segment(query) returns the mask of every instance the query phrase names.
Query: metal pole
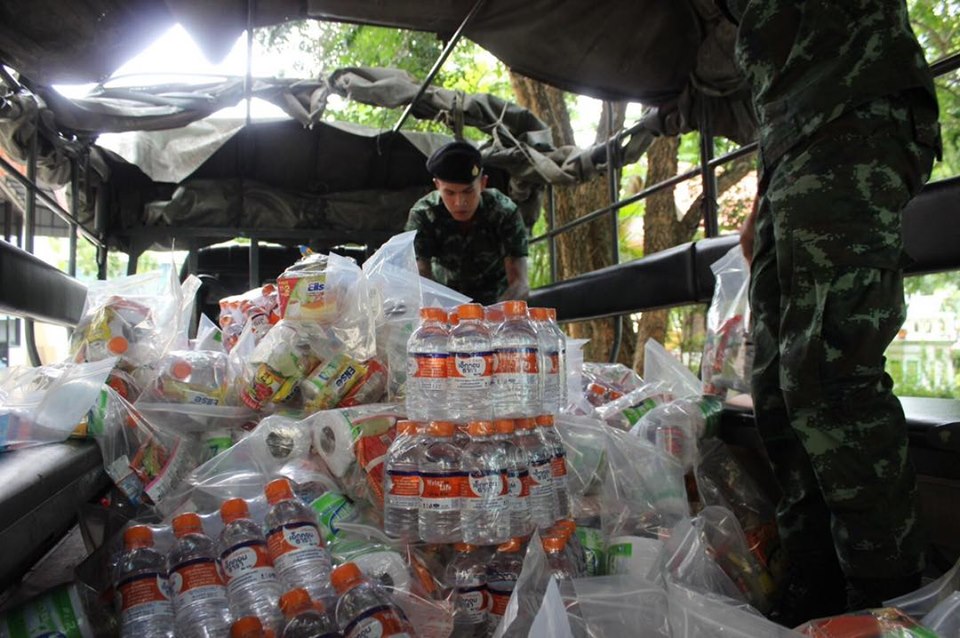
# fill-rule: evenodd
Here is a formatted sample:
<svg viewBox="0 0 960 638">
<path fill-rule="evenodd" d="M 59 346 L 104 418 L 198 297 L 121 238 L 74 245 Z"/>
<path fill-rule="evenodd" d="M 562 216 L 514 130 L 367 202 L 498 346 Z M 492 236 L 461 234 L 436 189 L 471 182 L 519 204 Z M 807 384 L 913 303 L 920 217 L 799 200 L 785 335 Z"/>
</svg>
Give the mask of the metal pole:
<svg viewBox="0 0 960 638">
<path fill-rule="evenodd" d="M 71 214 L 74 220 L 78 219 L 79 211 L 79 162 L 77 158 L 71 159 Z M 77 257 L 77 223 L 74 222 L 69 225 L 69 244 L 68 267 L 68 274 L 72 277 L 76 277 Z"/>
<path fill-rule="evenodd" d="M 607 158 L 608 180 L 610 200 L 613 205 L 619 201 L 619 156 L 616 142 L 617 138 L 614 134 L 614 127 L 615 123 L 612 102 L 606 102 L 607 124 Z M 612 208 L 609 213 L 611 228 L 611 239 L 612 261 L 613 265 L 618 265 L 620 260 L 619 243 L 619 208 Z M 614 320 L 614 338 L 609 358 L 610 363 L 616 362 L 618 357 L 622 342 L 623 326 L 623 316 L 617 316 Z"/>
<path fill-rule="evenodd" d="M 27 195 L 24 214 L 24 249 L 29 253 L 34 253 L 34 241 L 37 189 L 36 184 L 37 162 L 39 135 L 39 115 L 35 121 L 35 126 L 30 142 L 27 165 L 27 178 L 30 184 L 27 189 Z M 35 328 L 33 320 L 26 317 L 24 323 L 26 349 L 31 365 L 38 366 L 42 364 L 35 340 Z"/>
<path fill-rule="evenodd" d="M 259 242 L 257 237 L 251 238 L 249 257 L 249 288 L 252 289 L 260 286 Z"/>
<path fill-rule="evenodd" d="M 247 0 L 247 12 L 246 29 L 247 33 L 246 64 L 246 70 L 244 86 L 244 95 L 246 103 L 246 116 L 245 121 L 247 126 L 249 127 L 251 120 L 252 82 L 252 61 L 253 39 L 253 24 L 255 0 Z"/>
<path fill-rule="evenodd" d="M 558 260 L 556 240 L 555 236 L 551 235 L 548 239 L 548 247 L 550 263 L 550 267 L 551 283 L 557 283 L 558 271 Z M 556 203 L 555 190 L 552 184 L 547 184 L 548 202 L 548 206 L 547 210 L 548 220 L 548 227 L 552 230 L 555 225 L 555 213 Z"/>
<path fill-rule="evenodd" d="M 459 26 L 441 53 L 413 98 L 405 108 L 400 118 L 393 128 L 394 133 L 399 132 L 415 105 L 433 81 L 435 77 L 446 60 L 459 41 L 464 30 L 478 12 L 485 0 L 477 0 L 474 5 Z"/>
<path fill-rule="evenodd" d="M 700 164 L 704 169 L 702 174 L 703 214 L 705 233 L 707 237 L 715 237 L 719 236 L 717 213 L 717 187 L 715 170 L 711 163 L 714 155 L 714 141 L 712 130 L 710 113 L 704 101 L 700 109 Z"/>
</svg>

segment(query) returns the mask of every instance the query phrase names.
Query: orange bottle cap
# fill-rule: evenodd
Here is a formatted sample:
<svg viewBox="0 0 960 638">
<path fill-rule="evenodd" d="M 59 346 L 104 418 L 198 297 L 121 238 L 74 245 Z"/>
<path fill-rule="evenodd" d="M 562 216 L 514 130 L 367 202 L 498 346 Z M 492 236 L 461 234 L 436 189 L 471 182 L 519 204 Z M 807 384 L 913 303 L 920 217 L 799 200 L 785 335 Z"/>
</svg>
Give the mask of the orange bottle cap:
<svg viewBox="0 0 960 638">
<path fill-rule="evenodd" d="M 472 436 L 487 436 L 492 435 L 495 431 L 494 424 L 490 421 L 473 421 L 468 424 L 468 433 Z"/>
<path fill-rule="evenodd" d="M 460 319 L 465 319 L 476 320 L 484 318 L 484 308 L 479 304 L 470 303 L 472 304 L 463 304 L 457 307 L 456 312 Z"/>
<path fill-rule="evenodd" d="M 495 429 L 498 434 L 505 434 L 509 435 L 514 433 L 516 428 L 514 421 L 511 419 L 500 419 L 495 421 Z"/>
<path fill-rule="evenodd" d="M 546 552 L 551 553 L 560 552 L 564 550 L 567 541 L 561 536 L 545 536 L 543 539 L 543 547 Z"/>
<path fill-rule="evenodd" d="M 312 607 L 312 603 L 311 598 L 307 590 L 302 588 L 297 588 L 286 592 L 280 597 L 279 602 L 280 609 L 285 617 L 290 618 L 304 610 Z"/>
<path fill-rule="evenodd" d="M 107 343 L 107 347 L 108 351 L 114 354 L 121 355 L 125 353 L 128 350 L 129 344 L 127 339 L 121 336 L 117 336 L 110 339 Z"/>
<path fill-rule="evenodd" d="M 537 426 L 550 427 L 554 426 L 555 422 L 553 415 L 546 414 L 544 415 L 540 415 L 536 417 L 536 422 Z"/>
<path fill-rule="evenodd" d="M 265 495 L 269 504 L 273 505 L 279 502 L 292 499 L 295 495 L 287 478 L 278 478 L 268 483 L 265 487 Z"/>
<path fill-rule="evenodd" d="M 226 501 L 221 505 L 220 512 L 221 518 L 225 524 L 240 519 L 249 517 L 249 509 L 246 501 L 240 498 L 234 498 Z"/>
<path fill-rule="evenodd" d="M 521 317 L 526 317 L 528 311 L 526 301 L 507 301 L 503 303 L 503 311 L 506 317 L 514 318 Z"/>
<path fill-rule="evenodd" d="M 455 551 L 462 553 L 466 553 L 474 551 L 478 548 L 476 547 L 478 546 L 462 542 L 457 542 L 454 546 Z"/>
<path fill-rule="evenodd" d="M 442 308 L 432 307 L 426 307 L 420 309 L 420 316 L 422 320 L 439 321 L 446 321 L 447 314 Z"/>
<path fill-rule="evenodd" d="M 430 436 L 439 437 L 450 437 L 454 435 L 456 429 L 454 423 L 447 421 L 431 421 L 428 426 L 427 431 Z"/>
<path fill-rule="evenodd" d="M 331 572 L 331 582 L 337 592 L 341 595 L 356 585 L 363 581 L 364 577 L 358 566 L 351 562 L 340 565 Z"/>
<path fill-rule="evenodd" d="M 125 549 L 132 549 L 153 546 L 153 535 L 152 531 L 148 526 L 138 525 L 126 529 L 123 536 Z"/>
<path fill-rule="evenodd" d="M 531 418 L 520 418 L 515 420 L 515 428 L 522 430 L 531 430 L 535 428 L 536 424 L 535 419 Z"/>
<path fill-rule="evenodd" d="M 557 319 L 557 310 L 554 308 L 547 308 L 548 319 L 551 321 L 556 321 Z"/>
<path fill-rule="evenodd" d="M 203 532 L 202 520 L 198 514 L 191 512 L 177 515 L 172 521 L 172 527 L 174 535 L 178 538 L 187 534 Z"/>
<path fill-rule="evenodd" d="M 416 434 L 417 428 L 417 423 L 413 421 L 407 420 L 401 420 L 397 422 L 396 429 L 398 435 L 412 435 Z"/>
<path fill-rule="evenodd" d="M 503 553 L 514 553 L 519 552 L 522 546 L 522 541 L 519 537 L 517 538 L 513 538 L 498 546 L 496 551 Z"/>
<path fill-rule="evenodd" d="M 529 312 L 530 318 L 537 321 L 544 321 L 548 320 L 548 314 L 546 308 L 536 307 L 530 307 Z"/>
<path fill-rule="evenodd" d="M 188 378 L 192 372 L 192 366 L 185 360 L 179 359 L 171 367 L 171 373 L 174 378 L 182 381 Z"/>
<path fill-rule="evenodd" d="M 504 319 L 504 313 L 502 309 L 498 308 L 494 308 L 485 308 L 484 315 L 486 321 L 491 324 L 497 324 L 501 323 Z"/>
<path fill-rule="evenodd" d="M 263 626 L 259 618 L 255 616 L 245 616 L 235 621 L 231 627 L 230 634 L 231 638 L 262 638 L 264 634 Z"/>
</svg>

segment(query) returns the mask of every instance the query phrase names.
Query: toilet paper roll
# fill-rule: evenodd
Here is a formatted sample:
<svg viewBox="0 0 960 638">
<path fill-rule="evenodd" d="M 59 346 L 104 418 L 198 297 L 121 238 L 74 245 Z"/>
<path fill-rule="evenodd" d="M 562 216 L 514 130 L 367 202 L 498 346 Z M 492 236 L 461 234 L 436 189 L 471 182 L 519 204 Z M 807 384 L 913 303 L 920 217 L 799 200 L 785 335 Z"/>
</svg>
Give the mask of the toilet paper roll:
<svg viewBox="0 0 960 638">
<path fill-rule="evenodd" d="M 373 581 L 385 586 L 405 591 L 409 591 L 411 585 L 412 577 L 406 563 L 401 555 L 392 551 L 371 551 L 352 556 L 348 561 L 355 563 L 364 575 Z"/>
<path fill-rule="evenodd" d="M 656 539 L 633 536 L 619 536 L 611 538 L 606 550 L 607 568 L 607 575 L 627 574 L 649 579 L 650 575 L 658 571 L 659 560 L 662 547 L 662 541 Z"/>
<path fill-rule="evenodd" d="M 315 414 L 311 422 L 313 443 L 314 448 L 322 458 L 335 477 L 342 478 L 356 461 L 354 450 L 355 434 L 351 423 L 341 411 L 327 411 Z"/>
</svg>

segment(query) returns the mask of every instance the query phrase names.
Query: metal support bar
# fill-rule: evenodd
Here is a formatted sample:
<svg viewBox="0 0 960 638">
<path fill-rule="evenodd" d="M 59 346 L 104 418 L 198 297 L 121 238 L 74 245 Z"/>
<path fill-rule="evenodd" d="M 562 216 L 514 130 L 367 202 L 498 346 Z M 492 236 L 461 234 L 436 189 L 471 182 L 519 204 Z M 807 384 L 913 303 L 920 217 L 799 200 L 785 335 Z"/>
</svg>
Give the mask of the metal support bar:
<svg viewBox="0 0 960 638">
<path fill-rule="evenodd" d="M 931 64 L 931 73 L 936 77 L 946 74 L 960 68 L 960 52 L 956 52 L 938 60 Z"/>
<path fill-rule="evenodd" d="M 79 162 L 75 157 L 71 161 L 71 215 L 74 220 L 78 219 L 79 211 Z M 77 264 L 77 234 L 78 224 L 74 221 L 69 225 L 70 233 L 69 240 L 68 273 L 71 276 L 76 276 Z"/>
<path fill-rule="evenodd" d="M 57 201 L 35 186 L 36 182 L 23 175 L 9 162 L 4 158 L 0 156 L 0 167 L 8 174 L 18 181 L 28 191 L 32 189 L 35 191 L 37 197 L 44 202 L 51 211 L 63 220 L 66 224 L 76 223 L 69 213 L 62 208 Z M 79 232 L 94 245 L 100 247 L 105 245 L 96 235 L 85 228 L 81 225 L 78 225 Z"/>
<path fill-rule="evenodd" d="M 712 131 L 712 124 L 710 114 L 705 102 L 702 102 L 700 110 L 700 165 L 705 168 L 702 173 L 702 204 L 705 233 L 707 237 L 716 237 L 719 233 L 717 214 L 717 187 L 715 167 L 710 164 L 714 156 L 714 139 Z"/>
<path fill-rule="evenodd" d="M 249 251 L 249 288 L 252 289 L 260 286 L 260 266 L 259 243 L 258 238 L 252 238 Z"/>
<path fill-rule="evenodd" d="M 255 0 L 247 0 L 246 36 L 246 69 L 244 81 L 244 96 L 246 107 L 245 124 L 249 127 L 251 123 L 252 80 L 253 35 L 253 23 Z"/>
<path fill-rule="evenodd" d="M 38 115 L 30 141 L 27 162 L 27 179 L 29 183 L 26 192 L 26 198 L 24 214 L 24 247 L 27 253 L 34 254 L 34 239 L 36 219 L 36 202 L 38 189 L 36 183 L 39 128 L 39 117 Z M 32 366 L 38 366 L 42 364 L 36 344 L 34 324 L 32 319 L 26 318 L 24 322 L 25 336 L 25 343 L 29 360 Z"/>
<path fill-rule="evenodd" d="M 551 283 L 557 283 L 558 271 L 558 261 L 556 237 L 551 235 L 548 239 L 548 246 L 550 266 Z M 547 189 L 548 199 L 547 203 L 548 229 L 551 230 L 555 227 L 556 220 L 555 216 L 556 208 L 556 201 L 555 190 L 552 184 L 548 184 Z"/>
<path fill-rule="evenodd" d="M 619 200 L 619 173 L 620 163 L 618 137 L 614 133 L 614 127 L 615 123 L 612 102 L 607 102 L 606 106 L 608 138 L 607 143 L 607 163 L 609 192 L 611 204 L 616 204 Z M 609 212 L 612 237 L 611 253 L 612 257 L 612 265 L 618 265 L 620 260 L 619 241 L 619 208 L 612 208 Z M 616 362 L 621 348 L 623 332 L 623 316 L 617 316 L 614 320 L 614 335 L 609 358 L 610 363 Z"/>
<path fill-rule="evenodd" d="M 561 234 L 572 228 L 594 220 L 604 215 L 612 209 L 617 210 L 644 199 L 655 193 L 697 176 L 701 174 L 701 168 L 697 167 L 685 173 L 673 177 L 651 186 L 628 198 L 619 201 L 615 204 L 598 209 L 565 224 L 555 229 L 549 230 L 542 235 L 531 239 L 531 243 L 547 240 L 552 236 Z M 749 154 L 757 149 L 756 143 L 752 143 L 713 160 L 708 165 L 716 166 Z"/>
<path fill-rule="evenodd" d="M 432 83 L 440 69 L 461 38 L 464 30 L 478 12 L 485 0 L 477 0 L 446 45 L 411 101 L 405 108 L 400 118 L 393 128 L 394 133 L 399 132 L 408 117 L 416 104 L 426 90 Z"/>
</svg>

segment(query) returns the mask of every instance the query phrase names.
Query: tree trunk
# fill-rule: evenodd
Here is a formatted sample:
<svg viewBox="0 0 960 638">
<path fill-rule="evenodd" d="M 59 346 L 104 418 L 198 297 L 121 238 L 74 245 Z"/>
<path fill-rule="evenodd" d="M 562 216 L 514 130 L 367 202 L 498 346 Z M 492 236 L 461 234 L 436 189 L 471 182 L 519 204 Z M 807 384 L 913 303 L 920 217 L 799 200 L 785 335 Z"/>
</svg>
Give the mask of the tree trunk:
<svg viewBox="0 0 960 638">
<path fill-rule="evenodd" d="M 557 237 L 558 263 L 558 281 L 614 264 L 612 242 L 617 241 L 608 218 L 604 217 L 580 226 Z M 511 71 L 510 76 L 517 103 L 528 109 L 552 128 L 555 146 L 575 144 L 573 131 L 563 91 L 530 79 Z M 564 224 L 592 211 L 610 204 L 610 191 L 607 176 L 600 176 L 585 183 L 555 188 L 555 217 L 557 225 Z M 571 337 L 591 340 L 584 350 L 585 360 L 604 361 L 608 359 L 614 339 L 614 319 L 572 323 L 567 328 Z M 608 105 L 605 104 L 597 134 L 598 142 L 609 138 L 606 116 Z M 625 115 L 625 104 L 616 104 L 614 108 L 614 125 L 618 131 L 622 127 Z M 629 358 L 632 353 L 621 348 L 622 356 Z M 626 332 L 629 328 L 628 322 L 624 322 Z"/>
</svg>

